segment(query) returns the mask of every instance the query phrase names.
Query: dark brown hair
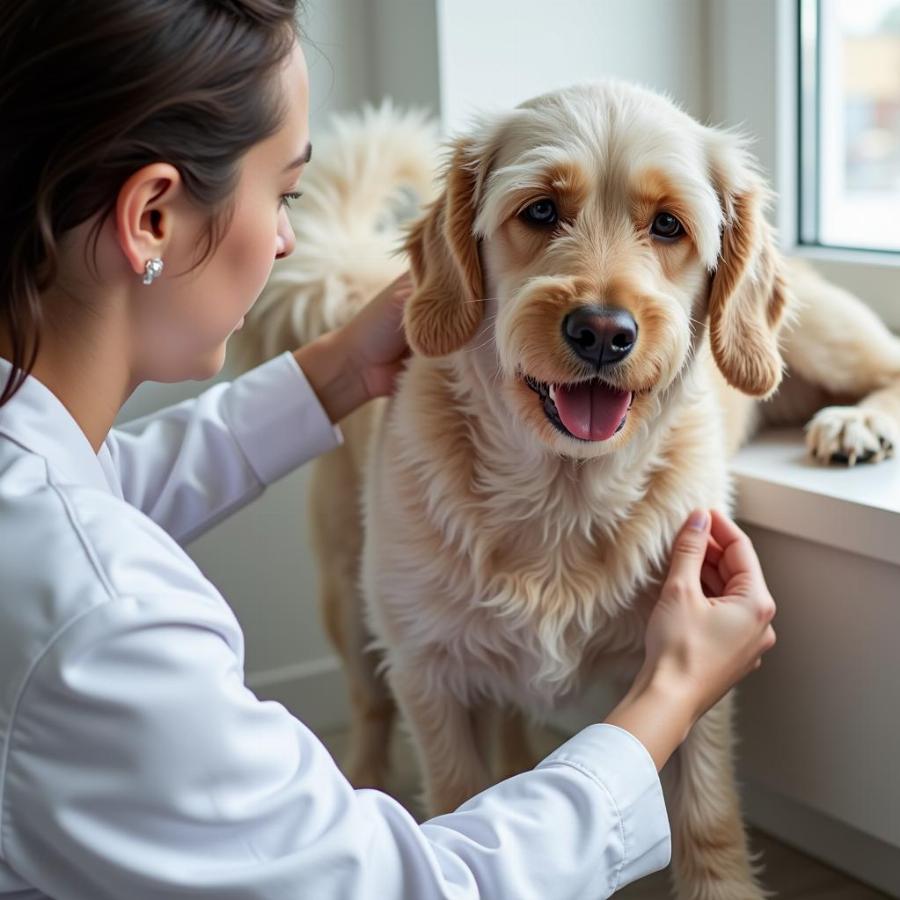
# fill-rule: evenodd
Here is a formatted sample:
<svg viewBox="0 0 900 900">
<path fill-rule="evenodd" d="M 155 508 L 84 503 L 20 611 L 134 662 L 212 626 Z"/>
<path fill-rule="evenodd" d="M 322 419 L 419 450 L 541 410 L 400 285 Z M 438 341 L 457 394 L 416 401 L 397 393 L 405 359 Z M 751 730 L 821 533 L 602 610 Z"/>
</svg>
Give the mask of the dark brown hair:
<svg viewBox="0 0 900 900">
<path fill-rule="evenodd" d="M 100 213 L 93 233 L 94 245 L 103 222 L 113 210 L 119 190 L 130 175 L 147 164 L 162 161 L 176 166 L 191 197 L 211 214 L 201 262 L 212 252 L 225 230 L 241 157 L 254 145 L 278 130 L 283 112 L 272 79 L 277 66 L 289 55 L 296 35 L 299 0 L 18 0 L 4 4 L 0 21 L 0 311 L 12 339 L 12 373 L 0 395 L 0 408 L 15 394 L 33 367 L 39 350 L 43 320 L 40 296 L 56 279 L 58 240 L 63 233 Z"/>
</svg>

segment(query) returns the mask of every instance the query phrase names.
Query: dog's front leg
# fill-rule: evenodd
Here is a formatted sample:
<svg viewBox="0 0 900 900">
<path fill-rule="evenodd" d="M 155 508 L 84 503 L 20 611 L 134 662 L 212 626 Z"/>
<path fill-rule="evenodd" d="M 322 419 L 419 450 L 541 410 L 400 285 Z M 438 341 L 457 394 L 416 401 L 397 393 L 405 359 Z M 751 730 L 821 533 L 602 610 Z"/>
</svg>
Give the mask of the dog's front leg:
<svg viewBox="0 0 900 900">
<path fill-rule="evenodd" d="M 795 272 L 795 289 L 799 298 L 796 327 L 787 331 L 782 352 L 791 376 L 769 406 L 776 410 L 789 409 L 793 405 L 807 417 L 815 412 L 807 427 L 807 445 L 811 453 L 822 462 L 839 462 L 851 465 L 868 460 L 879 461 L 900 451 L 900 341 L 860 299 L 802 268 Z M 812 394 L 810 388 L 824 394 L 825 406 L 820 402 L 812 409 L 803 410 L 804 394 Z"/>
<path fill-rule="evenodd" d="M 389 668 L 389 681 L 400 708 L 410 728 L 419 759 L 424 782 L 424 807 L 429 816 L 450 812 L 490 784 L 488 767 L 478 745 L 471 709 L 450 690 L 453 678 L 431 659 L 419 656 L 415 663 L 409 662 L 400 667 L 393 665 Z"/>
<path fill-rule="evenodd" d="M 743 824 L 734 774 L 732 720 L 733 694 L 729 694 L 698 721 L 688 738 L 664 771 L 664 779 L 669 799 L 673 838 L 673 878 L 678 900 L 762 900 L 766 895 L 756 881 Z"/>
</svg>

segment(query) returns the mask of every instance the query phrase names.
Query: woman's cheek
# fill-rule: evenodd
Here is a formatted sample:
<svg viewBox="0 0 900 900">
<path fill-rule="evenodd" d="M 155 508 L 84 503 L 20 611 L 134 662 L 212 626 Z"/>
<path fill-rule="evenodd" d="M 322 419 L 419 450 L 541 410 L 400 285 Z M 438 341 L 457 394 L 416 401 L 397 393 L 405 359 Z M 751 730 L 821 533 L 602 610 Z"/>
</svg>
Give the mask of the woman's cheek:
<svg viewBox="0 0 900 900">
<path fill-rule="evenodd" d="M 233 279 L 232 283 L 241 285 L 248 296 L 242 298 L 245 307 L 257 298 L 268 278 L 275 258 L 276 239 L 272 227 L 255 227 L 250 223 L 238 233 L 233 234 L 235 241 L 229 249 L 230 268 Z"/>
</svg>

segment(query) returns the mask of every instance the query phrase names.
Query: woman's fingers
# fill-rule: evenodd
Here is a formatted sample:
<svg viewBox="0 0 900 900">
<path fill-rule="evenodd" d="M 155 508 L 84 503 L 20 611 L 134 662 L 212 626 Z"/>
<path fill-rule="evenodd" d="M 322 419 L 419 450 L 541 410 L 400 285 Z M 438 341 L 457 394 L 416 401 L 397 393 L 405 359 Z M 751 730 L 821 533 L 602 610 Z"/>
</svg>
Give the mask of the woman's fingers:
<svg viewBox="0 0 900 900">
<path fill-rule="evenodd" d="M 726 581 L 741 573 L 747 573 L 761 576 L 761 567 L 757 556 L 749 537 L 729 518 L 716 510 L 712 510 L 711 520 L 711 535 L 723 550 L 719 566 L 721 572 Z"/>
<path fill-rule="evenodd" d="M 723 553 L 721 546 L 710 536 L 708 541 L 705 559 L 707 563 L 717 567 L 722 557 Z"/>
<path fill-rule="evenodd" d="M 701 569 L 701 583 L 708 590 L 708 595 L 717 597 L 722 596 L 724 590 L 725 582 L 719 573 L 718 569 L 706 562 Z"/>
<path fill-rule="evenodd" d="M 718 543 L 720 547 L 725 548 L 730 544 L 737 540 L 749 540 L 746 535 L 736 524 L 733 520 L 718 510 L 714 509 L 711 512 L 711 534 L 714 540 Z"/>
</svg>

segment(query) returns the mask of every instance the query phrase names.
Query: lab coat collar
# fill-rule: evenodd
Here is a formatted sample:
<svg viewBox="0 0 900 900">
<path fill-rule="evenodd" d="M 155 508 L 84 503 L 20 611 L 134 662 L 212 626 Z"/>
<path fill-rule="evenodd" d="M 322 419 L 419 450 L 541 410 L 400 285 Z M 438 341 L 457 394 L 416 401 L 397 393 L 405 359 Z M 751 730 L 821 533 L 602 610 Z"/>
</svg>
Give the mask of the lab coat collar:
<svg viewBox="0 0 900 900">
<path fill-rule="evenodd" d="M 31 451 L 45 458 L 58 483 L 81 484 L 117 494 L 111 475 L 114 469 L 108 448 L 104 445 L 98 458 L 83 431 L 59 399 L 36 377 L 30 374 L 13 398 L 0 408 L 0 435 L 5 436 Z M 0 356 L 0 391 L 4 387 L 12 369 L 11 362 Z"/>
</svg>

